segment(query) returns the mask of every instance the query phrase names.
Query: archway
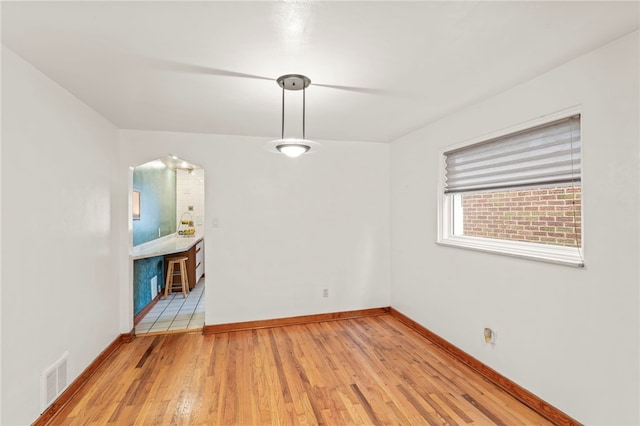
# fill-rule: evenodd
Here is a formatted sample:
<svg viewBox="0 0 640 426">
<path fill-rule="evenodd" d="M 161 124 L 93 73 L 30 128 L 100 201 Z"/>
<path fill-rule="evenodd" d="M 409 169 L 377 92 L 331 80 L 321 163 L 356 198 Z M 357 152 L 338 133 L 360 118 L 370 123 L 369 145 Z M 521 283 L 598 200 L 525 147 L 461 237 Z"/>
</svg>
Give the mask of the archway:
<svg viewBox="0 0 640 426">
<path fill-rule="evenodd" d="M 204 169 L 193 163 L 171 155 L 136 166 L 132 171 L 132 202 L 133 304 L 135 334 L 159 333 L 201 329 L 204 325 L 204 205 Z M 187 257 L 185 276 L 189 279 L 189 291 L 174 293 L 165 292 L 168 257 L 177 255 Z"/>
</svg>

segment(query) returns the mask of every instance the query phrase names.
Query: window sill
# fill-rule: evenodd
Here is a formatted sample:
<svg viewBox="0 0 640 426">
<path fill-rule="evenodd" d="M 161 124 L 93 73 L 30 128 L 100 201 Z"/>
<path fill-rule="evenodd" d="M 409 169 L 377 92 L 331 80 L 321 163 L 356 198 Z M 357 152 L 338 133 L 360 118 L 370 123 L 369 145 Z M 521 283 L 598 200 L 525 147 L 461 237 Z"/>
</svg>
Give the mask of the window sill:
<svg viewBox="0 0 640 426">
<path fill-rule="evenodd" d="M 581 253 L 581 249 L 570 247 L 547 245 L 523 242 L 496 240 L 485 238 L 452 236 L 438 240 L 438 245 L 455 247 L 472 250 L 497 254 L 551 263 L 577 267 L 583 267 L 584 263 Z"/>
</svg>

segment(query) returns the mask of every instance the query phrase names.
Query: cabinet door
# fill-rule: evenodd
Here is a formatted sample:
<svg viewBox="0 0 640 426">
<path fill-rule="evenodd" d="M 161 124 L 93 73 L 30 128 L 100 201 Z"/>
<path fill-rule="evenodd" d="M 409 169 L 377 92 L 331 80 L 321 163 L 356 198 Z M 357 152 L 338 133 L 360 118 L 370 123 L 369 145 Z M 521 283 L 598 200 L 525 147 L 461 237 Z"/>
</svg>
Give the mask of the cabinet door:
<svg viewBox="0 0 640 426">
<path fill-rule="evenodd" d="M 198 280 L 204 275 L 204 268 L 203 264 L 201 264 L 197 266 L 196 271 L 196 276 Z"/>
<path fill-rule="evenodd" d="M 196 245 L 196 265 L 198 265 L 202 263 L 203 259 L 203 242 L 201 242 Z"/>
<path fill-rule="evenodd" d="M 196 268 L 195 277 L 197 283 L 200 279 L 204 274 L 204 240 L 201 240 L 196 246 Z"/>
</svg>

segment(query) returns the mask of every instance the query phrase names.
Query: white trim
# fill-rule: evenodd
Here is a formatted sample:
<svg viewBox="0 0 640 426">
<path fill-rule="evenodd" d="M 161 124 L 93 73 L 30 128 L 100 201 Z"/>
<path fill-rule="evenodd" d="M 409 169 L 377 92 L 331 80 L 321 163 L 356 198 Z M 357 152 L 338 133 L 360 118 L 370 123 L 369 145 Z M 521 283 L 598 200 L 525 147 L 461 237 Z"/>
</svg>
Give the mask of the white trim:
<svg viewBox="0 0 640 426">
<path fill-rule="evenodd" d="M 465 236 L 450 236 L 437 241 L 438 245 L 455 247 L 478 251 L 529 259 L 564 265 L 579 267 L 584 267 L 582 249 L 570 247 L 514 241 L 500 240 L 485 238 Z"/>
<path fill-rule="evenodd" d="M 438 172 L 437 187 L 437 242 L 443 241 L 444 237 L 444 229 L 451 230 L 451 217 L 445 217 L 445 212 L 450 213 L 452 210 L 450 204 L 450 197 L 445 196 L 444 192 L 445 184 L 445 176 L 444 172 L 446 165 L 446 157 L 443 150 L 441 150 L 438 157 L 438 163 L 437 168 Z"/>
</svg>

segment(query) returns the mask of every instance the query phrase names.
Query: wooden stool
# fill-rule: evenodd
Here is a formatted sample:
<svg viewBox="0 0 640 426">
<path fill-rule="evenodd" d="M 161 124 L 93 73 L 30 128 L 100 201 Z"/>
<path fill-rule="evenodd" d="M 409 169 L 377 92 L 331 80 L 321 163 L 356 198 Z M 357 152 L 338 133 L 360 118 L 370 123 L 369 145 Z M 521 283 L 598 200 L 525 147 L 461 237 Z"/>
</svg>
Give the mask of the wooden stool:
<svg viewBox="0 0 640 426">
<path fill-rule="evenodd" d="M 189 292 L 186 261 L 187 261 L 188 257 L 184 256 L 169 258 L 164 259 L 168 262 L 168 266 L 164 294 L 163 298 L 166 298 L 168 294 L 172 292 L 174 285 L 179 285 L 181 289 L 184 299 Z M 174 283 L 173 276 L 180 276 L 180 283 Z M 175 264 L 179 267 L 178 271 L 174 270 Z"/>
</svg>

